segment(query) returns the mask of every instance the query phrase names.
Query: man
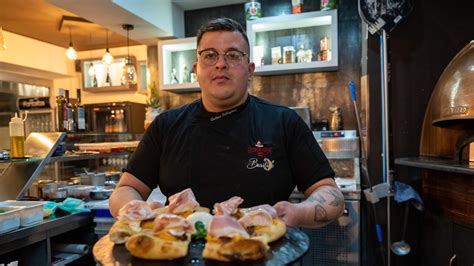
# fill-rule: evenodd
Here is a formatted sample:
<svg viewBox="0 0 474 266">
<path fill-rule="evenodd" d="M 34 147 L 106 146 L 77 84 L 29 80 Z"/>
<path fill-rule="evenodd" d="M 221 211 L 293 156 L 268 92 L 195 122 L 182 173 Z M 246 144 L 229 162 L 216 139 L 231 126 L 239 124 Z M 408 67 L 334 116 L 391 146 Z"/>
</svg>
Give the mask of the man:
<svg viewBox="0 0 474 266">
<path fill-rule="evenodd" d="M 256 66 L 249 61 L 249 44 L 248 39 L 240 24 L 230 19 L 220 18 L 205 24 L 197 33 L 197 62 L 193 67 L 202 91 L 202 98 L 188 105 L 162 113 L 149 127 L 138 147 L 130 159 L 128 165 L 110 199 L 110 207 L 112 214 L 116 215 L 120 207 L 134 199 L 146 199 L 153 188 L 158 186 L 167 197 L 186 188 L 191 188 L 200 204 L 211 209 L 215 202 L 221 202 L 233 196 L 241 196 L 244 200 L 242 206 L 254 206 L 260 204 L 273 204 L 281 219 L 290 226 L 320 227 L 332 221 L 342 213 L 344 206 L 343 196 L 333 180 L 334 173 L 308 127 L 295 112 L 286 107 L 275 105 L 248 94 L 247 88 Z M 295 186 L 305 194 L 306 201 L 295 204 L 287 201 Z"/>
</svg>

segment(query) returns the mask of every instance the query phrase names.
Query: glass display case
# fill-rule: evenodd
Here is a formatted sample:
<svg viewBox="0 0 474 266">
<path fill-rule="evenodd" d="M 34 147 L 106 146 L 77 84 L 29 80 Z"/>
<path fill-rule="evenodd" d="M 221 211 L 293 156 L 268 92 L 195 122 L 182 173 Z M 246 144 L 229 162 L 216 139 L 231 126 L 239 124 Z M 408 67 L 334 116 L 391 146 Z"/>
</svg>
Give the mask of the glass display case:
<svg viewBox="0 0 474 266">
<path fill-rule="evenodd" d="M 192 38 L 187 38 L 167 40 L 158 42 L 159 68 L 159 89 L 175 92 L 179 92 L 200 91 L 199 85 L 197 82 L 195 75 L 192 71 L 192 67 L 196 60 L 196 37 L 190 37 Z"/>
<path fill-rule="evenodd" d="M 266 17 L 254 20 L 247 21 L 247 32 L 250 44 L 250 60 L 256 64 L 255 75 L 272 75 L 337 70 L 338 64 L 338 51 L 337 10 L 331 10 L 327 11 L 319 11 L 271 17 Z"/>
<path fill-rule="evenodd" d="M 121 77 L 122 69 L 126 62 L 126 57 L 116 57 L 113 62 L 109 65 L 104 64 L 100 58 L 85 60 L 81 61 L 82 75 L 82 81 L 83 89 L 87 91 L 96 92 L 116 91 L 125 90 L 137 90 L 137 84 L 131 85 L 121 85 Z M 136 65 L 136 59 L 132 57 L 132 62 Z M 137 68 L 135 65 L 135 70 Z"/>
</svg>

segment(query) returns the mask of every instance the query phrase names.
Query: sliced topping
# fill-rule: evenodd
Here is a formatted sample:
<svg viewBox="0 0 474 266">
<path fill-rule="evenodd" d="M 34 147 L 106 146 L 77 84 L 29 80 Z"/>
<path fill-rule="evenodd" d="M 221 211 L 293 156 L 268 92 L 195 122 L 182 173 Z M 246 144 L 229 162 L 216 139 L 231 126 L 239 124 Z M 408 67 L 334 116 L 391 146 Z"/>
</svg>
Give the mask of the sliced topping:
<svg viewBox="0 0 474 266">
<path fill-rule="evenodd" d="M 155 217 L 155 215 L 152 211 L 151 207 L 145 202 L 140 200 L 132 200 L 125 205 L 119 210 L 118 219 L 118 220 L 133 221 L 140 221 L 153 218 Z"/>
<path fill-rule="evenodd" d="M 272 225 L 272 217 L 265 211 L 261 209 L 257 209 L 255 210 L 249 211 L 241 218 L 237 221 L 245 228 L 257 226 L 268 226 Z"/>
<path fill-rule="evenodd" d="M 248 208 L 242 209 L 240 210 L 244 213 L 246 213 L 255 210 L 262 210 L 266 212 L 273 218 L 277 218 L 277 212 L 275 208 L 267 204 L 262 204 L 264 205 L 260 205 Z"/>
<path fill-rule="evenodd" d="M 199 206 L 199 204 L 196 200 L 194 195 L 191 189 L 190 190 L 189 188 L 184 190 L 169 197 L 169 200 L 168 211 L 175 214 L 182 213 L 193 209 Z"/>
<path fill-rule="evenodd" d="M 238 207 L 243 201 L 242 197 L 235 196 L 223 202 L 222 202 L 214 204 L 214 209 L 213 211 L 215 215 L 223 215 L 225 214 L 230 215 L 235 213 Z"/>
<path fill-rule="evenodd" d="M 153 229 L 155 234 L 159 234 L 165 232 L 170 234 L 174 236 L 180 236 L 187 233 L 193 233 L 194 231 L 193 225 L 186 219 L 180 216 L 173 214 L 168 213 L 164 213 L 156 217 L 155 221 L 155 225 Z"/>
<path fill-rule="evenodd" d="M 250 237 L 246 231 L 238 221 L 229 215 L 221 215 L 219 216 L 214 216 L 208 226 L 208 235 L 209 235 L 215 238 L 224 237 L 231 237 L 240 236 L 244 238 Z"/>
</svg>

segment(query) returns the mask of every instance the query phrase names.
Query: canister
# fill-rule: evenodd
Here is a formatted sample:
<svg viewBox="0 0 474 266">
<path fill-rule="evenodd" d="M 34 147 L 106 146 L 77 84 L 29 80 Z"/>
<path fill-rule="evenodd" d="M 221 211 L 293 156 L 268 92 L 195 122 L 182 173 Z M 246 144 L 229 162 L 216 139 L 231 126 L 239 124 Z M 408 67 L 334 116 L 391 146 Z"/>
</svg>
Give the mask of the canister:
<svg viewBox="0 0 474 266">
<path fill-rule="evenodd" d="M 284 47 L 283 48 L 283 63 L 286 64 L 295 63 L 295 50 L 294 46 L 286 46 Z"/>
<path fill-rule="evenodd" d="M 245 7 L 246 19 L 249 20 L 253 20 L 261 17 L 261 6 L 260 2 L 254 1 L 252 0 L 245 3 Z"/>
</svg>

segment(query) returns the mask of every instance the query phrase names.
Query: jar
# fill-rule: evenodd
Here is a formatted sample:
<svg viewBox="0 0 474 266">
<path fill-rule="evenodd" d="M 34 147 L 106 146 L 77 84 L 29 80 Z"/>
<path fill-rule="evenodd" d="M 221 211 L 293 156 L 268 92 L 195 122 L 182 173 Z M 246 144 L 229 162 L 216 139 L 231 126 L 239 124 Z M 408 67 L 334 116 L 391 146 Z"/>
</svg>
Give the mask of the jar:
<svg viewBox="0 0 474 266">
<path fill-rule="evenodd" d="M 320 10 L 322 11 L 326 10 L 335 9 L 337 8 L 337 0 L 321 0 Z"/>
<path fill-rule="evenodd" d="M 284 47 L 283 48 L 283 64 L 286 64 L 295 63 L 295 50 L 294 46 L 286 46 Z"/>
<path fill-rule="evenodd" d="M 329 41 L 328 37 L 325 36 L 320 39 L 320 51 L 324 51 L 329 49 Z"/>
<path fill-rule="evenodd" d="M 276 46 L 271 48 L 271 52 L 272 64 L 280 64 L 282 63 L 281 56 L 282 58 L 281 52 L 281 48 L 280 46 Z"/>
<path fill-rule="evenodd" d="M 246 19 L 249 20 L 253 20 L 261 17 L 261 6 L 260 2 L 254 1 L 252 0 L 245 3 L 245 9 Z"/>
</svg>

